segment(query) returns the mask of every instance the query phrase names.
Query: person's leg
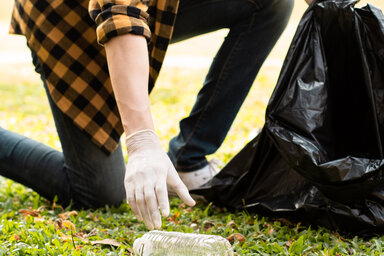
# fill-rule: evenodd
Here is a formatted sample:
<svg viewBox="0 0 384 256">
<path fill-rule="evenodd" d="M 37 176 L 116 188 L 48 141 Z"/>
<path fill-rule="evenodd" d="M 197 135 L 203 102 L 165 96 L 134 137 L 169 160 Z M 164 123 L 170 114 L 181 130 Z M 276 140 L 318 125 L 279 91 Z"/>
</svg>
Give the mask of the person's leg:
<svg viewBox="0 0 384 256">
<path fill-rule="evenodd" d="M 125 197 L 124 181 L 125 169 L 125 165 L 121 145 L 112 153 L 108 155 L 91 141 L 90 137 L 78 128 L 71 119 L 62 113 L 48 95 L 49 100 L 56 126 L 63 150 L 63 156 L 71 189 L 71 197 L 76 207 L 96 208 L 108 205 L 117 205 L 122 203 Z"/>
<path fill-rule="evenodd" d="M 52 200 L 56 194 L 62 204 L 67 205 L 70 200 L 70 187 L 66 169 L 62 153 L 55 150 L 43 144 L 23 136 L 4 129 L 0 128 L 0 175 L 18 182 L 31 188 L 47 199 Z"/>
<path fill-rule="evenodd" d="M 91 142 L 90 138 L 75 125 L 71 119 L 62 113 L 52 101 L 48 91 L 47 93 L 50 105 L 60 140 L 62 145 L 63 153 L 57 151 L 33 140 L 0 128 L 0 175 L 10 178 L 32 188 L 47 199 L 52 200 L 56 194 L 62 204 L 67 205 L 72 199 L 75 207 L 95 208 L 115 204 L 119 204 L 125 199 L 124 181 L 125 166 L 121 146 L 111 154 L 107 155 L 99 148 Z M 45 79 L 35 54 L 33 56 L 36 71 L 40 73 L 46 89 Z"/>
<path fill-rule="evenodd" d="M 206 155 L 214 153 L 221 145 L 252 85 L 261 66 L 283 31 L 289 19 L 293 5 L 293 0 L 181 0 L 172 42 L 177 42 L 194 36 L 224 28 L 230 28 L 229 33 L 213 61 L 202 88 L 198 94 L 197 99 L 189 116 L 180 122 L 180 133 L 169 142 L 169 155 L 178 171 L 185 172 L 197 170 L 207 165 Z"/>
</svg>

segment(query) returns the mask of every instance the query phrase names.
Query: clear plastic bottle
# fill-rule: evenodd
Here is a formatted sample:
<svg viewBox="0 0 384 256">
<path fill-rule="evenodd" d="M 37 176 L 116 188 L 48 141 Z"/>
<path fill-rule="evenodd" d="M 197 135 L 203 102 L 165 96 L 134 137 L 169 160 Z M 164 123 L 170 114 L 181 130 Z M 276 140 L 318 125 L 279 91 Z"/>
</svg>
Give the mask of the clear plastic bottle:
<svg viewBox="0 0 384 256">
<path fill-rule="evenodd" d="M 224 238 L 220 236 L 211 235 L 197 234 L 174 232 L 154 231 L 150 231 L 142 237 L 135 240 L 132 248 L 137 256 L 233 256 L 233 251 L 229 242 Z"/>
</svg>

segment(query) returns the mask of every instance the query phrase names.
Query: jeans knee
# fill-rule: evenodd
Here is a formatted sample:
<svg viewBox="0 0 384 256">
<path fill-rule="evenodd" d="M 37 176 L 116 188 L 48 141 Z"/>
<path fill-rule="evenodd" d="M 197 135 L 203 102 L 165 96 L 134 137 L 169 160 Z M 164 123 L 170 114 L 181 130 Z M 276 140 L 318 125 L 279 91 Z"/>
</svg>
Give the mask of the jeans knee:
<svg viewBox="0 0 384 256">
<path fill-rule="evenodd" d="M 104 190 L 105 191 L 100 190 L 100 192 L 98 196 L 99 200 L 96 200 L 96 204 L 100 207 L 103 207 L 107 205 L 110 206 L 118 206 L 125 201 L 125 191 L 123 188 L 119 189 L 115 187 L 116 188 L 109 188 L 109 190 L 108 191 Z"/>
<path fill-rule="evenodd" d="M 76 207 L 93 208 L 93 209 L 103 207 L 106 205 L 118 205 L 122 203 L 125 197 L 124 180 L 125 169 L 123 164 L 122 168 L 117 168 L 120 166 L 115 166 L 116 168 L 106 170 L 103 168 L 99 167 L 99 169 L 83 167 L 82 169 L 76 169 L 68 167 L 70 184 L 71 184 L 71 198 L 76 206 Z"/>
<path fill-rule="evenodd" d="M 272 5 L 275 11 L 276 15 L 278 15 L 280 19 L 286 20 L 286 22 L 288 21 L 291 15 L 294 5 L 294 0 L 275 0 Z"/>
<path fill-rule="evenodd" d="M 265 6 L 265 14 L 264 16 L 268 21 L 269 26 L 275 31 L 280 33 L 284 30 L 287 25 L 293 9 L 294 4 L 294 0 L 271 0 L 267 6 Z"/>
<path fill-rule="evenodd" d="M 81 191 L 77 190 L 72 193 L 73 198 L 72 199 L 76 208 L 86 208 L 95 209 L 107 206 L 118 206 L 125 201 L 125 192 L 124 188 L 116 185 L 116 186 L 105 184 L 101 184 L 93 189 L 83 190 Z"/>
</svg>

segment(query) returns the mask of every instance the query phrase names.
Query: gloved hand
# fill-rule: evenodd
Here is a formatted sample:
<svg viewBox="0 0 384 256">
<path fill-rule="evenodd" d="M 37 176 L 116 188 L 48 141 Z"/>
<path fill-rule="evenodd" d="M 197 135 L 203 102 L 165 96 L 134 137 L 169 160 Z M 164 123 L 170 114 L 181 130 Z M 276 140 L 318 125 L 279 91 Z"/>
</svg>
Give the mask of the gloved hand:
<svg viewBox="0 0 384 256">
<path fill-rule="evenodd" d="M 148 229 L 161 228 L 161 216 L 159 210 L 164 217 L 168 216 L 169 212 L 169 205 L 167 187 L 167 183 L 187 205 L 192 206 L 196 204 L 190 195 L 187 188 L 179 177 L 172 163 L 167 155 L 161 147 L 159 139 L 153 130 L 143 130 L 134 133 L 126 138 L 126 143 L 128 154 L 128 162 L 126 168 L 125 181 L 125 185 L 127 200 L 133 212 L 141 222 L 143 219 Z"/>
</svg>

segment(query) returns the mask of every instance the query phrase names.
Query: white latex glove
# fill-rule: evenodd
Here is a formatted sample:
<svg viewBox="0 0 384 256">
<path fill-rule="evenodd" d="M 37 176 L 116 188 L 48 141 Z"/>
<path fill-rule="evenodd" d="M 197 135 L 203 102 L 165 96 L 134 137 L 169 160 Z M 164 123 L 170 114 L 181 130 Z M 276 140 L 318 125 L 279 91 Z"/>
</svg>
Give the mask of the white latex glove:
<svg viewBox="0 0 384 256">
<path fill-rule="evenodd" d="M 144 221 L 148 229 L 161 228 L 161 217 L 160 212 L 165 217 L 169 215 L 169 205 L 167 188 L 167 184 L 171 187 L 186 204 L 190 206 L 195 205 L 195 202 L 190 195 L 187 188 L 181 180 L 168 156 L 161 147 L 159 139 L 153 130 L 144 130 L 133 133 L 125 139 L 128 153 L 128 162 L 126 167 L 125 182 L 125 187 L 127 196 L 127 200 L 133 212 L 140 221 Z"/>
</svg>

